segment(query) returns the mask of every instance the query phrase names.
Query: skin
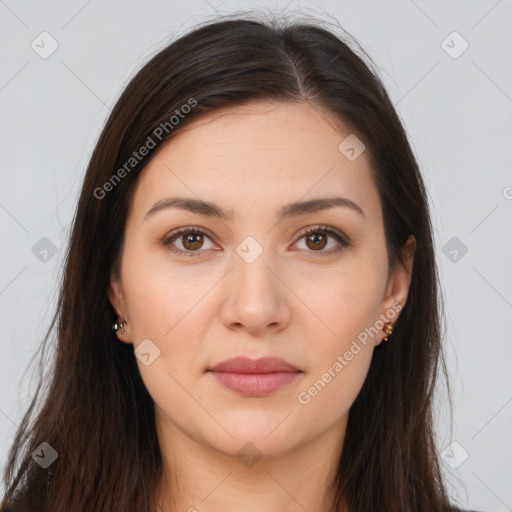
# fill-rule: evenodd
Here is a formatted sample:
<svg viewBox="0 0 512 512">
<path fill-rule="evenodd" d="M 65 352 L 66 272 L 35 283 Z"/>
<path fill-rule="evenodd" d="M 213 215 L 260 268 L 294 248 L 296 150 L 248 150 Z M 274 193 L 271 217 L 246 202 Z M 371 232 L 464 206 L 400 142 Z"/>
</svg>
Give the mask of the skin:
<svg viewBox="0 0 512 512">
<path fill-rule="evenodd" d="M 161 352 L 147 367 L 137 358 L 140 374 L 155 403 L 155 417 L 164 466 L 157 494 L 162 511 L 328 511 L 334 498 L 327 488 L 335 475 L 343 444 L 349 409 L 363 385 L 374 349 L 386 334 L 381 328 L 348 363 L 308 404 L 299 403 L 297 395 L 315 383 L 363 331 L 392 309 L 406 304 L 416 243 L 412 235 L 404 249 L 406 265 L 389 274 L 380 201 L 365 152 L 352 162 L 337 148 L 350 131 L 340 129 L 327 114 L 307 103 L 253 102 L 216 111 L 195 121 L 166 144 L 140 174 L 129 209 L 119 272 L 111 275 L 109 299 L 120 318 L 126 319 L 125 334 L 118 332 L 119 340 L 137 346 L 148 338 Z M 245 397 L 223 386 L 205 369 L 238 354 L 250 357 L 279 356 L 304 372 L 293 382 L 265 397 Z M 297 201 L 336 195 L 347 197 L 363 208 L 364 217 L 348 207 L 337 207 L 275 222 L 275 214 L 282 205 Z M 210 201 L 233 212 L 233 220 L 222 220 L 174 208 L 165 208 L 143 219 L 155 203 L 175 194 Z M 337 253 L 326 254 L 341 243 L 328 233 L 327 244 L 316 248 L 299 231 L 324 224 L 340 230 L 352 243 Z M 264 252 L 250 264 L 235 251 L 248 235 L 254 238 Z M 203 228 L 212 235 L 199 236 L 187 245 L 187 234 L 182 234 L 166 247 L 162 242 L 175 228 Z M 236 455 L 247 442 L 262 457 L 251 468 Z M 194 257 L 172 253 L 171 248 L 195 253 Z"/>
</svg>

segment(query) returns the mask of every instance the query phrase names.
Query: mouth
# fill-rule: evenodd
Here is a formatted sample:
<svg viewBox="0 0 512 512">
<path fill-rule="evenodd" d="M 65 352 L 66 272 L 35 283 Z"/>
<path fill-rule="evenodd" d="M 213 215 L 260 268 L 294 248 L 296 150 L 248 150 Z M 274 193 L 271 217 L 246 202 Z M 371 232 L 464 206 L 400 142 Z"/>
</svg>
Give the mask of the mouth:
<svg viewBox="0 0 512 512">
<path fill-rule="evenodd" d="M 245 396 L 259 397 L 268 395 L 295 381 L 303 372 L 289 363 L 279 358 L 271 357 L 265 357 L 260 359 L 254 360 L 244 357 L 234 357 L 206 370 L 214 376 L 219 383 L 231 390 Z"/>
</svg>

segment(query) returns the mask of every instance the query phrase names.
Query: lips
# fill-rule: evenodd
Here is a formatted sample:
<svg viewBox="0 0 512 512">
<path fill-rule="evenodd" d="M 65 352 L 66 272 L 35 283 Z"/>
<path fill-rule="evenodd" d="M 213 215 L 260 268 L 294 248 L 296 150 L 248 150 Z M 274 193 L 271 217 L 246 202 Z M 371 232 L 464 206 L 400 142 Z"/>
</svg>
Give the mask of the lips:
<svg viewBox="0 0 512 512">
<path fill-rule="evenodd" d="M 226 387 L 242 395 L 255 397 L 260 396 L 264 396 L 274 392 L 286 385 L 292 382 L 304 372 L 282 359 L 274 357 L 266 357 L 255 360 L 245 357 L 235 357 L 222 362 L 213 367 L 208 370 L 218 381 Z"/>
</svg>

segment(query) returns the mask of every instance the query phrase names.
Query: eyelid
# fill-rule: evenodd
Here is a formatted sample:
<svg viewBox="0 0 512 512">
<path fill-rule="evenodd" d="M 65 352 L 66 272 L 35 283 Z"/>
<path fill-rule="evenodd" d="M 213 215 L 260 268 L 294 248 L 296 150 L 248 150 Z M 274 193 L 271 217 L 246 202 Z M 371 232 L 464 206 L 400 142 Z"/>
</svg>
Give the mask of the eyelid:
<svg viewBox="0 0 512 512">
<path fill-rule="evenodd" d="M 351 240 L 341 231 L 334 227 L 323 224 L 316 224 L 303 227 L 295 236 L 296 240 L 294 245 L 309 233 L 322 232 L 337 239 L 339 247 L 325 251 L 321 251 L 305 250 L 310 255 L 314 255 L 327 256 L 337 254 L 347 247 L 352 245 Z M 204 234 L 214 242 L 215 238 L 207 229 L 196 226 L 185 226 L 187 227 L 178 228 L 167 234 L 161 241 L 162 245 L 168 246 L 181 235 L 188 233 L 200 233 Z M 177 248 L 170 249 L 170 251 L 179 255 L 194 256 L 200 255 L 203 251 L 199 250 L 195 251 L 184 251 Z"/>
</svg>

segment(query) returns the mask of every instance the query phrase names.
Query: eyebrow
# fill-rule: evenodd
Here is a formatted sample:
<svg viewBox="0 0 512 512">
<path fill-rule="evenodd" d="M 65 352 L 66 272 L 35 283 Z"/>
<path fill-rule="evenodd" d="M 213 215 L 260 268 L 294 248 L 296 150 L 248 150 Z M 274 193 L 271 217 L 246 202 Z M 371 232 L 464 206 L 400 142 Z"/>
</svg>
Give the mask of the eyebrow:
<svg viewBox="0 0 512 512">
<path fill-rule="evenodd" d="M 154 204 L 144 217 L 144 221 L 158 212 L 168 208 L 176 208 L 188 211 L 197 214 L 227 220 L 232 220 L 233 216 L 233 210 L 231 209 L 226 211 L 214 203 L 198 199 L 177 196 L 163 199 Z M 299 202 L 295 202 L 285 205 L 278 210 L 276 217 L 278 222 L 284 219 L 324 210 L 336 207 L 346 207 L 351 209 L 366 219 L 366 215 L 362 209 L 358 204 L 347 198 L 337 196 L 333 197 L 317 198 L 306 201 Z"/>
</svg>

